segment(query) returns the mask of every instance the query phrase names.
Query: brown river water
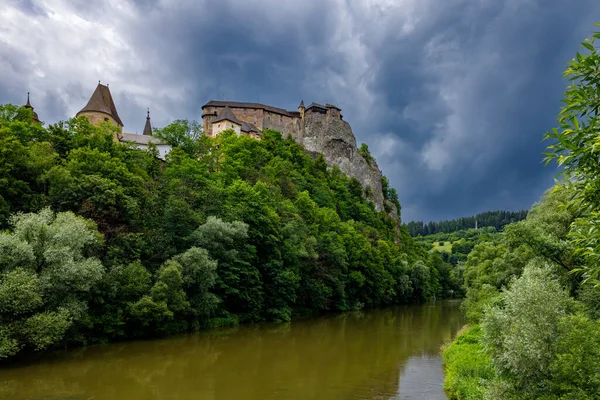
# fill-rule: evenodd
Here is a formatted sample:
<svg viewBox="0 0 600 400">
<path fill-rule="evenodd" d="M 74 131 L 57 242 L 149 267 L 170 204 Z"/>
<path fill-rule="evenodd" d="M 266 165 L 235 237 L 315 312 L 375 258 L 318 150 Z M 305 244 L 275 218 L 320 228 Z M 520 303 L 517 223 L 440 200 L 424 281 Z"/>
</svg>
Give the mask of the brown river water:
<svg viewBox="0 0 600 400">
<path fill-rule="evenodd" d="M 444 399 L 440 346 L 451 340 L 464 321 L 457 301 L 437 302 L 431 304 L 398 307 L 299 320 L 284 324 L 266 324 L 205 332 L 163 339 L 100 345 L 48 354 L 39 361 L 1 366 L 0 371 L 0 400 L 33 399 L 91 399 L 95 400 L 122 399 L 140 400 L 153 399 L 248 400 L 295 399 L 341 400 L 378 399 Z"/>
</svg>

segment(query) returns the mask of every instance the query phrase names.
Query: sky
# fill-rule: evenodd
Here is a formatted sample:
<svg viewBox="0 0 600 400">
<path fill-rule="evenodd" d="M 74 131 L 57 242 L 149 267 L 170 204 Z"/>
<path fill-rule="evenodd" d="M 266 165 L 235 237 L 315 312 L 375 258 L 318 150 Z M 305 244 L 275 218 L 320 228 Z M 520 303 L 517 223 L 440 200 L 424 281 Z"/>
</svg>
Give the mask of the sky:
<svg viewBox="0 0 600 400">
<path fill-rule="evenodd" d="M 497 209 L 511 210 L 528 209 L 554 182 L 556 167 L 543 165 L 544 133 L 554 127 L 567 81 L 561 76 L 566 65 L 600 21 L 600 0 L 237 0 L 0 0 L 0 103 L 24 104 L 28 90 L 35 110 L 46 124 L 70 118 L 85 105 L 99 81 L 109 85 L 126 131 L 142 133 L 148 106 L 154 127 L 162 127 L 176 119 L 201 120 L 201 106 L 211 99 L 256 102 L 294 110 L 301 101 L 337 104 L 352 127 L 359 143 L 367 143 L 380 167 L 400 196 L 403 221 L 449 219 Z"/>
</svg>

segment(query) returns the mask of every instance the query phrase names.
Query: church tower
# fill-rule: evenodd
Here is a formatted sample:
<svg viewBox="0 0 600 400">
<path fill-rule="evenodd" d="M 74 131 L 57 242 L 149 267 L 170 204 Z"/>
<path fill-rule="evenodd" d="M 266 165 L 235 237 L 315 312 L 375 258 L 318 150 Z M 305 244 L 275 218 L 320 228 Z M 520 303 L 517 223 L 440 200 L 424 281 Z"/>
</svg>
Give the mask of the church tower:
<svg viewBox="0 0 600 400">
<path fill-rule="evenodd" d="M 111 94 L 108 85 L 103 85 L 99 82 L 94 92 L 85 107 L 82 108 L 76 115 L 75 117 L 86 116 L 92 124 L 97 125 L 104 121 L 112 124 L 118 127 L 120 133 L 122 132 L 123 124 L 119 116 Z"/>
<path fill-rule="evenodd" d="M 33 114 L 33 122 L 37 124 L 41 124 L 41 122 L 39 119 L 38 115 L 34 110 L 30 103 L 30 94 L 28 91 L 27 96 L 27 101 L 24 107 L 31 110 Z"/>
<path fill-rule="evenodd" d="M 150 136 L 152 136 L 152 130 L 150 121 L 149 108 L 147 111 L 147 116 L 145 126 L 143 131 L 143 135 Z"/>
</svg>

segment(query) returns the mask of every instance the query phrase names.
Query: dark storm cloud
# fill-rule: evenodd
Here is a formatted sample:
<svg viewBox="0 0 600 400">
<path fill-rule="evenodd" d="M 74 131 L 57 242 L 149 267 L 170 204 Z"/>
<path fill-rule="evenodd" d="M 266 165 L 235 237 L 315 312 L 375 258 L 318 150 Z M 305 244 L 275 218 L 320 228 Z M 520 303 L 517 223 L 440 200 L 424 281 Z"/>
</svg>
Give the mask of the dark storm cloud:
<svg viewBox="0 0 600 400">
<path fill-rule="evenodd" d="M 394 137 L 403 142 L 403 153 L 386 154 L 380 158 L 394 185 L 398 187 L 405 207 L 405 218 L 438 219 L 467 215 L 491 209 L 528 208 L 552 182 L 556 170 L 541 163 L 544 145 L 541 141 L 544 132 L 552 127 L 565 84 L 561 77 L 564 66 L 578 48 L 578 43 L 591 32 L 593 19 L 600 9 L 600 4 L 593 2 L 578 2 L 578 6 L 561 2 L 509 2 L 454 3 L 429 20 L 430 24 L 406 41 L 388 42 L 390 49 L 382 62 L 373 90 L 388 108 L 387 115 L 379 130 L 392 133 Z M 411 59 L 413 69 L 398 62 L 403 59 Z M 432 49 L 427 47 L 438 40 L 439 44 Z M 439 102 L 447 94 L 451 100 Z M 385 167 L 396 162 L 396 169 Z M 395 170 L 402 172 L 394 177 Z"/>
<path fill-rule="evenodd" d="M 359 142 L 367 142 L 384 172 L 399 191 L 404 220 L 452 218 L 492 209 L 527 209 L 552 182 L 555 169 L 542 166 L 542 133 L 552 127 L 565 84 L 561 77 L 564 66 L 578 48 L 578 43 L 592 31 L 594 18 L 600 14 L 600 3 L 591 0 L 573 2 L 532 0 L 479 1 L 389 0 L 343 0 L 290 2 L 232 0 L 188 2 L 142 0 L 129 4 L 111 0 L 92 2 L 59 0 L 28 1 L 0 11 L 1 102 L 23 102 L 26 90 L 36 91 L 34 105 L 44 120 L 50 122 L 69 117 L 85 104 L 98 79 L 109 82 L 126 129 L 136 132 L 142 128 L 145 107 L 151 108 L 154 125 L 161 126 L 176 118 L 201 119 L 201 104 L 211 99 L 256 101 L 292 109 L 302 100 L 335 103 L 342 107 L 345 118 L 351 123 Z"/>
</svg>

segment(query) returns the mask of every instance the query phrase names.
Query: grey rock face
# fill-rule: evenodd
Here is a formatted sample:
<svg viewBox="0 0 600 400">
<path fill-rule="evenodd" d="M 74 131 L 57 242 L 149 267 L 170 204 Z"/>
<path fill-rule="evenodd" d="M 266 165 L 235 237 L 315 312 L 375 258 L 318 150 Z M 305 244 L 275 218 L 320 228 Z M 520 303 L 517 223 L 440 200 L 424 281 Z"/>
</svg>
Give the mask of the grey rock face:
<svg viewBox="0 0 600 400">
<path fill-rule="evenodd" d="M 345 121 L 334 118 L 329 119 L 324 115 L 309 115 L 305 119 L 304 131 L 301 143 L 307 151 L 322 153 L 328 165 L 336 165 L 346 174 L 359 180 L 366 190 L 370 186 L 371 198 L 377 211 L 384 211 L 384 197 L 381 184 L 381 173 L 378 166 L 374 160 L 369 163 L 358 151 L 355 137 L 349 124 Z"/>
</svg>

